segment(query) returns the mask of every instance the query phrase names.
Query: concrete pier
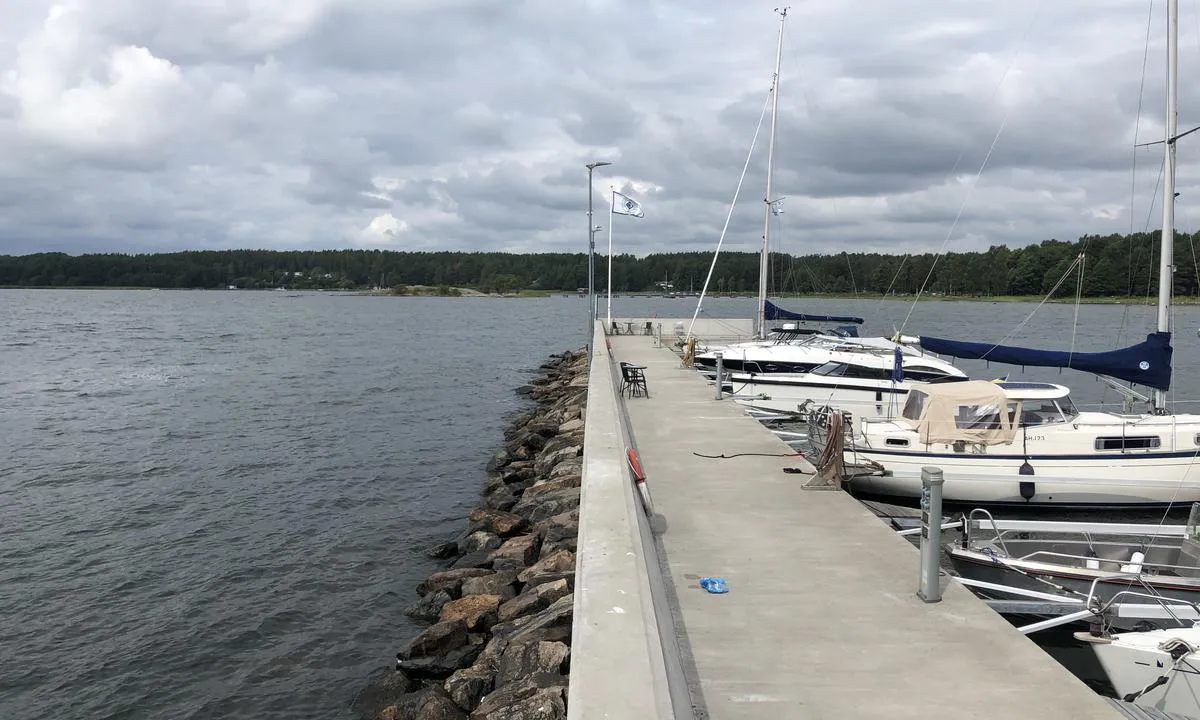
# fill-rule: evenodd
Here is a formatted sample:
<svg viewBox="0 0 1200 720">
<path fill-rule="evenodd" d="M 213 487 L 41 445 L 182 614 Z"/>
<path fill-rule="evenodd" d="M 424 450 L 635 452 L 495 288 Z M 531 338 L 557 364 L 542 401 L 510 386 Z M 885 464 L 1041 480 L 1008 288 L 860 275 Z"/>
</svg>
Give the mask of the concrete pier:
<svg viewBox="0 0 1200 720">
<path fill-rule="evenodd" d="M 835 490 L 804 490 L 805 475 L 783 472 L 799 463 L 789 448 L 730 400 L 715 400 L 712 388 L 667 347 L 674 337 L 624 335 L 604 337 L 597 322 L 589 390 L 569 710 L 570 718 L 902 718 L 1116 718 L 1122 715 L 960 585 L 947 579 L 942 602 L 927 605 L 917 596 L 918 552 L 849 495 Z M 599 397 L 597 390 L 619 388 L 615 366 L 619 360 L 643 366 L 650 397 Z M 626 468 L 625 447 L 638 449 L 656 519 L 649 522 Z M 730 592 L 717 596 L 700 589 L 698 579 L 708 576 L 725 578 Z M 670 332 L 676 320 L 657 320 Z M 628 691 L 641 700 L 631 708 Z"/>
</svg>

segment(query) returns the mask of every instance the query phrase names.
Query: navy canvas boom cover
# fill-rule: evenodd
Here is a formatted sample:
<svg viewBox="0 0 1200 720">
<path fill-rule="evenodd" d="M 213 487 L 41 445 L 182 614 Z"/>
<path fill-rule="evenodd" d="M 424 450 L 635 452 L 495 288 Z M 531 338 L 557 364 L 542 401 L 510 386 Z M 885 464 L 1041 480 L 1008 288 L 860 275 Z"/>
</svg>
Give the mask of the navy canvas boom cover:
<svg viewBox="0 0 1200 720">
<path fill-rule="evenodd" d="M 1171 363 L 1172 356 L 1171 335 L 1168 331 L 1148 334 L 1146 341 L 1130 347 L 1104 352 L 1074 352 L 1052 351 L 960 341 L 920 336 L 921 348 L 931 352 L 967 359 L 981 359 L 991 362 L 1028 366 L 1069 368 L 1099 374 L 1166 391 L 1170 386 L 1172 372 Z"/>
<path fill-rule="evenodd" d="M 766 320 L 790 320 L 820 322 L 845 322 L 857 324 L 861 324 L 865 321 L 859 317 L 811 315 L 796 313 L 780 308 L 768 300 L 764 307 L 764 316 Z"/>
</svg>

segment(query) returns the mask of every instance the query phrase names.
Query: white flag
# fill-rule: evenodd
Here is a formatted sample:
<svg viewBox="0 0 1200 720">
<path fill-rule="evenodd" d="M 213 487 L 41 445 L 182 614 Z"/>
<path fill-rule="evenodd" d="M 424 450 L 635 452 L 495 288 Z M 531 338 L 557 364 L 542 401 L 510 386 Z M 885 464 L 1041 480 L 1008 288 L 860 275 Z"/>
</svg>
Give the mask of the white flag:
<svg viewBox="0 0 1200 720">
<path fill-rule="evenodd" d="M 642 218 L 644 214 L 640 203 L 620 193 L 613 191 L 613 200 L 612 213 Z"/>
</svg>

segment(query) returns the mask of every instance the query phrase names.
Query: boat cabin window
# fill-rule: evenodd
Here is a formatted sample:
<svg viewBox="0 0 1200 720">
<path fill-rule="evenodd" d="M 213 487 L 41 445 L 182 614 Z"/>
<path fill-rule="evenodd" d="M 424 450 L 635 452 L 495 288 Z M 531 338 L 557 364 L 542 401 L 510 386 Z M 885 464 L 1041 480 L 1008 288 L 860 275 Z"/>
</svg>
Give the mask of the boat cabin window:
<svg viewBox="0 0 1200 720">
<path fill-rule="evenodd" d="M 844 375 L 847 366 L 843 363 L 833 362 L 828 362 L 815 368 L 811 371 L 813 374 L 825 376 L 840 376 Z"/>
<path fill-rule="evenodd" d="M 913 366 L 903 369 L 903 373 L 906 379 L 917 380 L 930 380 L 947 376 L 947 373 L 939 369 L 923 366 Z"/>
<path fill-rule="evenodd" d="M 872 368 L 859 365 L 849 364 L 844 373 L 844 377 L 853 378 L 879 380 L 887 380 L 891 378 L 891 370 L 880 368 Z"/>
<path fill-rule="evenodd" d="M 955 417 L 956 428 L 964 429 L 997 429 L 1001 426 L 999 405 L 959 405 Z"/>
<path fill-rule="evenodd" d="M 831 377 L 840 377 L 879 380 L 889 380 L 892 372 L 888 369 L 867 367 L 850 363 L 828 362 L 812 370 L 813 374 Z"/>
<path fill-rule="evenodd" d="M 1058 423 L 1064 423 L 1066 419 L 1059 407 L 1053 399 L 1044 399 L 1042 400 L 1025 400 L 1023 406 L 1020 425 L 1025 426 L 1034 426 Z"/>
<path fill-rule="evenodd" d="M 1079 414 L 1079 411 L 1077 410 L 1069 396 L 1064 396 L 1056 400 L 1059 407 L 1065 418 L 1069 419 Z"/>
<path fill-rule="evenodd" d="M 1100 437 L 1095 440 L 1095 449 L 1100 450 L 1142 450 L 1155 449 L 1161 447 L 1161 438 L 1157 436 L 1127 436 L 1123 437 Z"/>
<path fill-rule="evenodd" d="M 917 390 L 909 391 L 906 402 L 902 410 L 901 414 L 903 418 L 913 421 L 919 421 L 928 399 L 928 395 Z"/>
<path fill-rule="evenodd" d="M 955 416 L 956 426 L 961 429 L 999 429 L 1002 427 L 999 405 L 960 405 Z M 1009 401 L 1006 406 L 1009 424 L 1015 424 L 1018 403 Z"/>
</svg>

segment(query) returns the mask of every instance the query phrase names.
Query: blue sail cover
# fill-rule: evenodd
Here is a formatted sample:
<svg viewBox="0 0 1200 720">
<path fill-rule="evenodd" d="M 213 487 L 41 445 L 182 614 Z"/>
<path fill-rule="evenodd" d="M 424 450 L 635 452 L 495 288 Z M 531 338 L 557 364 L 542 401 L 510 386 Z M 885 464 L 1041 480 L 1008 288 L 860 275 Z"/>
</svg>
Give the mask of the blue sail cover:
<svg viewBox="0 0 1200 720">
<path fill-rule="evenodd" d="M 865 321 L 861 318 L 845 316 L 833 316 L 811 315 L 796 313 L 780 308 L 767 299 L 764 308 L 764 316 L 766 320 L 790 320 L 816 322 L 845 322 L 857 324 L 861 324 Z"/>
<path fill-rule="evenodd" d="M 1069 368 L 1099 374 L 1162 390 L 1169 390 L 1172 375 L 1171 362 L 1172 357 L 1171 336 L 1167 331 L 1148 334 L 1146 341 L 1130 347 L 1111 351 L 1086 353 L 1041 350 L 1010 346 L 998 346 L 985 343 L 975 343 L 921 336 L 920 343 L 922 348 L 931 352 L 967 359 L 978 359 L 1012 365 Z"/>
</svg>

